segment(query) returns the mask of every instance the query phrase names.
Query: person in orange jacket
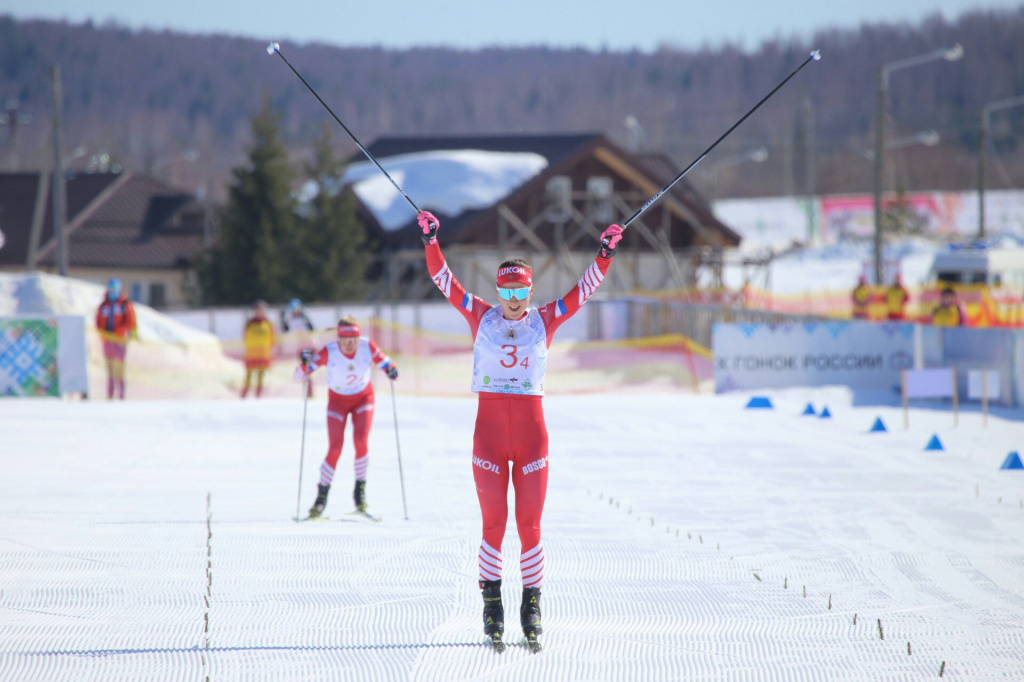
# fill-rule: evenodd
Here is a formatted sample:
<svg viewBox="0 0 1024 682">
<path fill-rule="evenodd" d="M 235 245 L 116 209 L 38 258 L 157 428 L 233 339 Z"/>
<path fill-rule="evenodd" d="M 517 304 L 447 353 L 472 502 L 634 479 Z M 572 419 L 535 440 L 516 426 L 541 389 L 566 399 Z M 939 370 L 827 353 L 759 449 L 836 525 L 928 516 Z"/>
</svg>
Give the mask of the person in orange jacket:
<svg viewBox="0 0 1024 682">
<path fill-rule="evenodd" d="M 107 292 L 96 313 L 96 327 L 102 338 L 104 355 L 107 372 L 107 398 L 113 400 L 116 387 L 120 400 L 125 399 L 125 366 L 126 350 L 129 337 L 134 335 L 136 328 L 136 319 L 133 304 L 123 292 L 120 280 L 116 277 L 109 280 L 107 287 Z"/>
<path fill-rule="evenodd" d="M 274 343 L 274 333 L 273 326 L 267 318 L 267 304 L 260 300 L 256 305 L 253 317 L 247 321 L 244 332 L 245 358 L 246 372 L 244 386 L 241 393 L 242 398 L 246 397 L 250 387 L 253 375 L 257 376 L 255 394 L 257 398 L 261 396 L 265 372 L 270 367 Z"/>
<path fill-rule="evenodd" d="M 866 277 L 861 274 L 858 284 L 852 292 L 852 316 L 856 319 L 867 319 L 869 307 L 871 301 L 872 293 L 871 287 L 867 283 Z"/>
<path fill-rule="evenodd" d="M 909 298 L 909 295 L 906 289 L 902 284 L 901 275 L 897 273 L 893 284 L 885 291 L 885 297 L 888 319 L 893 320 L 904 320 L 906 304 Z"/>
</svg>

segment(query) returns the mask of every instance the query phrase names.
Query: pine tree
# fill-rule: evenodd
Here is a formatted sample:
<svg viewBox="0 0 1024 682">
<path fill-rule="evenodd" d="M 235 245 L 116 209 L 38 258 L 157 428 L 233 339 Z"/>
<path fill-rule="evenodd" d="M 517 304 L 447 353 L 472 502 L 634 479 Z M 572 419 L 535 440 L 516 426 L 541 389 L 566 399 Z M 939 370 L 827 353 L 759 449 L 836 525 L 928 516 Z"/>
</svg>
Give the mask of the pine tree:
<svg viewBox="0 0 1024 682">
<path fill-rule="evenodd" d="M 355 198 L 350 190 L 341 187 L 344 166 L 333 150 L 329 126 L 325 124 L 323 132 L 316 142 L 313 159 L 305 166 L 305 174 L 317 193 L 301 210 L 295 250 L 292 260 L 292 294 L 306 300 L 331 301 L 357 299 L 366 293 L 365 273 L 372 257 L 368 250 L 365 229 L 357 216 Z"/>
<path fill-rule="evenodd" d="M 298 235 L 296 203 L 292 192 L 296 177 L 279 137 L 278 117 L 265 97 L 261 110 L 251 121 L 252 141 L 246 164 L 233 169 L 228 201 L 220 216 L 217 243 L 205 256 L 200 267 L 200 276 L 206 304 L 249 304 L 260 298 L 270 301 L 284 301 L 290 292 L 291 258 Z"/>
</svg>

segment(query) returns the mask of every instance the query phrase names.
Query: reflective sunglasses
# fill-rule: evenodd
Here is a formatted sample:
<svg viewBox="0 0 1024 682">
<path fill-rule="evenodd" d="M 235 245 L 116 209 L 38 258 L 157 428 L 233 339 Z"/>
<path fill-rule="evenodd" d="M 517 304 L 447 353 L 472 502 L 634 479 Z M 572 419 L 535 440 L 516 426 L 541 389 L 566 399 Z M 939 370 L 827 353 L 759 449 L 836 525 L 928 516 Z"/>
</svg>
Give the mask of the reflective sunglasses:
<svg viewBox="0 0 1024 682">
<path fill-rule="evenodd" d="M 523 288 L 498 288 L 498 293 L 501 298 L 507 301 L 519 301 L 526 300 L 530 294 L 530 290 L 527 286 Z"/>
</svg>

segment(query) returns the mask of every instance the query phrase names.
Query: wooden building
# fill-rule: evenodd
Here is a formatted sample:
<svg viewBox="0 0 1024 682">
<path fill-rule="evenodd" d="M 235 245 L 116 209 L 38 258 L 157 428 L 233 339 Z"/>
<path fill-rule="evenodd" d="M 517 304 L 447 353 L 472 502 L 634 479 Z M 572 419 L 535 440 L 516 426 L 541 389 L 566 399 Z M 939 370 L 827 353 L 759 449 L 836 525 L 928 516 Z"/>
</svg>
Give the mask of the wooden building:
<svg viewBox="0 0 1024 682">
<path fill-rule="evenodd" d="M 125 291 L 135 300 L 157 308 L 182 307 L 199 299 L 194 268 L 195 260 L 203 246 L 207 220 L 207 208 L 192 196 L 144 174 L 127 172 L 72 175 L 66 182 L 67 212 L 65 231 L 68 249 L 67 276 L 102 283 L 115 276 L 121 278 Z M 0 173 L 0 231 L 5 236 L 0 251 L 0 272 L 20 272 L 34 270 L 57 272 L 57 244 L 54 235 L 49 178 L 36 173 Z"/>
<path fill-rule="evenodd" d="M 407 182 L 397 181 L 420 208 L 433 211 L 441 222 L 441 242 L 452 269 L 468 289 L 488 297 L 498 263 L 509 257 L 525 257 L 534 268 L 536 295 L 542 299 L 558 297 L 575 283 L 597 251 L 599 235 L 609 224 L 623 222 L 677 175 L 680 170 L 664 155 L 631 153 L 619 147 L 600 134 L 380 138 L 367 148 L 387 169 L 395 167 Z M 738 245 L 740 237 L 714 217 L 709 204 L 684 178 L 628 228 L 603 293 L 694 286 L 700 268 L 719 268 L 722 250 Z M 469 149 L 499 158 L 503 155 L 530 154 L 542 159 L 539 171 L 490 200 L 446 211 L 438 188 L 401 170 L 403 163 L 420 157 L 426 161 Z M 407 208 L 408 220 L 398 223 L 381 219 L 379 196 L 370 197 L 357 182 L 353 186 L 361 202 L 360 213 L 374 239 L 383 246 L 383 277 L 377 295 L 394 299 L 417 299 L 435 295 L 425 266 L 413 209 Z M 382 187 L 370 168 L 362 175 Z M 472 176 L 458 178 L 456 182 L 474 183 Z M 364 157 L 353 156 L 349 163 L 358 164 Z"/>
</svg>

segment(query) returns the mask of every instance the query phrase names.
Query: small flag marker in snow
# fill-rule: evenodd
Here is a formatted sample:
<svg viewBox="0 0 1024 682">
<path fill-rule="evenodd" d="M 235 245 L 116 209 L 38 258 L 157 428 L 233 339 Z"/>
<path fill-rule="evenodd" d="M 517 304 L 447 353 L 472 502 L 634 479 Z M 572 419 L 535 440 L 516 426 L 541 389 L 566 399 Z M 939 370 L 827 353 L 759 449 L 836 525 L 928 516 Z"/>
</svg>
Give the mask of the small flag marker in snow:
<svg viewBox="0 0 1024 682">
<path fill-rule="evenodd" d="M 1010 451 L 1000 468 L 1001 470 L 1020 469 L 1024 469 L 1024 465 L 1018 452 L 1016 451 Z"/>
<path fill-rule="evenodd" d="M 933 435 L 924 449 L 926 451 L 944 451 L 944 448 L 937 434 L 933 434 Z"/>
<path fill-rule="evenodd" d="M 824 406 L 818 418 L 826 419 L 830 419 L 832 416 L 827 406 Z"/>
<path fill-rule="evenodd" d="M 875 418 L 876 419 L 870 429 L 870 432 L 887 432 L 887 429 L 885 425 L 880 416 Z"/>
<path fill-rule="evenodd" d="M 812 404 L 813 403 L 808 403 L 805 408 L 801 414 L 803 416 L 816 416 L 816 412 Z"/>
<path fill-rule="evenodd" d="M 769 398 L 764 396 L 752 396 L 746 405 L 746 409 L 773 409 L 773 406 Z"/>
</svg>

